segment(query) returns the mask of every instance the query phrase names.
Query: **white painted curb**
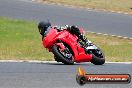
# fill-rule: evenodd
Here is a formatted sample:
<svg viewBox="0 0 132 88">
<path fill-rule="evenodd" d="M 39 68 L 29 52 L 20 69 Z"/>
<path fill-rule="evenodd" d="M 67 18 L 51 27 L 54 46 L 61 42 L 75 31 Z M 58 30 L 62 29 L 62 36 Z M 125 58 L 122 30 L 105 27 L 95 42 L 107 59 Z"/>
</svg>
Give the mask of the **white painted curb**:
<svg viewBox="0 0 132 88">
<path fill-rule="evenodd" d="M 85 31 L 87 32 L 98 35 L 110 36 L 119 38 L 132 40 L 132 38 L 122 36 L 114 35 L 106 34 L 93 32 L 91 31 Z"/>
</svg>

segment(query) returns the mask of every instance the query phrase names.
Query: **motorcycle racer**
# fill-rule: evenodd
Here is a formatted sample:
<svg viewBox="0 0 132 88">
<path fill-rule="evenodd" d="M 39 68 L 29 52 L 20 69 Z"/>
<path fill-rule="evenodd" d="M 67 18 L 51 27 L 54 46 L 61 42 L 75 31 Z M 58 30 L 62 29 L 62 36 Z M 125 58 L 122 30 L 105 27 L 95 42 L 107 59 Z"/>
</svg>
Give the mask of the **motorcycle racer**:
<svg viewBox="0 0 132 88">
<path fill-rule="evenodd" d="M 83 40 L 81 41 L 85 42 L 86 46 L 87 45 L 89 44 L 86 38 L 85 37 L 80 31 L 78 27 L 74 25 L 70 26 L 66 25 L 65 29 L 69 31 L 71 34 L 75 34 L 78 38 L 78 40 Z M 39 22 L 38 26 L 39 32 L 42 36 L 42 40 L 45 36 L 47 32 L 48 34 L 48 30 L 49 32 L 52 27 L 50 22 L 48 21 L 42 21 L 44 22 Z M 63 30 L 62 27 L 58 26 L 55 26 L 55 30 L 56 29 L 59 31 Z"/>
<path fill-rule="evenodd" d="M 105 57 L 103 53 L 100 48 L 97 47 L 97 46 L 87 39 L 85 37 L 83 34 L 84 31 L 83 28 L 78 28 L 78 27 L 73 25 L 71 26 L 63 26 L 65 27 L 57 26 L 51 26 L 51 23 L 48 21 L 43 21 L 38 24 L 39 33 L 42 35 L 42 43 L 44 47 L 54 54 L 54 57 L 55 61 L 65 63 L 63 64 L 67 64 L 71 65 L 75 63 L 74 62 L 78 63 L 83 62 L 90 62 L 96 65 L 101 65 L 105 63 Z"/>
</svg>

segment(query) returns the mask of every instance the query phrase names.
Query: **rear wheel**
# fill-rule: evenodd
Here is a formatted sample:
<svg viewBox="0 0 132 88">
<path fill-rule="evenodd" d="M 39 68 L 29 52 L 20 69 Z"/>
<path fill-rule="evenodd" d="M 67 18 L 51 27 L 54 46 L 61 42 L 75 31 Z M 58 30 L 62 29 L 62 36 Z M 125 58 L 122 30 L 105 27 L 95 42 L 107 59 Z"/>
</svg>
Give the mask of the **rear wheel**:
<svg viewBox="0 0 132 88">
<path fill-rule="evenodd" d="M 91 60 L 91 64 L 92 63 L 96 65 L 101 65 L 105 63 L 105 58 L 104 54 L 101 49 L 94 49 L 96 50 L 91 50 L 91 52 L 93 56 Z"/>
<path fill-rule="evenodd" d="M 59 59 L 59 62 L 61 62 L 65 64 L 71 65 L 74 64 L 74 59 L 72 54 L 70 50 L 67 46 L 65 46 L 65 50 L 62 51 L 61 48 L 56 45 L 55 44 L 52 48 L 52 51 L 55 56 L 58 61 Z"/>
</svg>

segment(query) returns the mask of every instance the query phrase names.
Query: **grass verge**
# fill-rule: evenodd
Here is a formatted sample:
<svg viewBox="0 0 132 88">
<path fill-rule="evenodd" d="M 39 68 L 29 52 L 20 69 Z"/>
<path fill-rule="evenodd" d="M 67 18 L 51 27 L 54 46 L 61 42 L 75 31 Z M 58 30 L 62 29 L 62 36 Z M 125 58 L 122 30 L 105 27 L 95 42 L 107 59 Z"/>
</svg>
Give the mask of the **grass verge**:
<svg viewBox="0 0 132 88">
<path fill-rule="evenodd" d="M 119 11 L 126 12 L 130 14 L 132 14 L 132 0 L 37 0 L 35 1 L 40 1 L 52 3 L 59 3 L 67 5 L 71 5 L 76 6 L 89 8 L 96 9 L 103 9 L 108 10 Z"/>
<path fill-rule="evenodd" d="M 53 54 L 48 52 L 46 49 L 44 49 L 41 43 L 41 37 L 38 32 L 37 27 L 37 23 L 18 20 L 14 20 L 6 18 L 0 17 L 0 60 L 49 60 L 53 60 Z M 114 37 L 101 35 L 98 35 L 90 33 L 86 33 L 87 38 L 94 42 L 97 45 L 103 50 L 106 56 L 106 61 L 113 61 L 117 62 L 121 61 L 125 62 L 126 61 L 132 61 L 132 40 L 122 39 Z"/>
</svg>

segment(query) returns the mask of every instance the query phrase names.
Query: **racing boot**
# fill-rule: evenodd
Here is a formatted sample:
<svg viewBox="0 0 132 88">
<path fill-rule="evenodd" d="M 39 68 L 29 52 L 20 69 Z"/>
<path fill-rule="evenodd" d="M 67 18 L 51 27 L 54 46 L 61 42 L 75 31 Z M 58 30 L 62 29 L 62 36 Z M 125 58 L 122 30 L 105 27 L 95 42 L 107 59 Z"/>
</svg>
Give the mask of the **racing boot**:
<svg viewBox="0 0 132 88">
<path fill-rule="evenodd" d="M 88 47 L 89 43 L 86 37 L 82 34 L 80 36 L 79 34 L 79 39 L 81 39 L 84 43 L 86 47 L 87 45 Z"/>
<path fill-rule="evenodd" d="M 79 39 L 80 39 L 84 42 L 83 47 L 85 51 L 85 53 L 86 53 L 90 54 L 91 52 L 86 48 L 93 45 L 91 41 L 87 40 L 87 39 L 82 33 L 80 36 L 79 34 Z"/>
</svg>

